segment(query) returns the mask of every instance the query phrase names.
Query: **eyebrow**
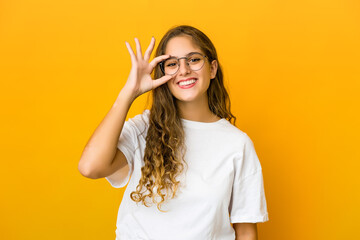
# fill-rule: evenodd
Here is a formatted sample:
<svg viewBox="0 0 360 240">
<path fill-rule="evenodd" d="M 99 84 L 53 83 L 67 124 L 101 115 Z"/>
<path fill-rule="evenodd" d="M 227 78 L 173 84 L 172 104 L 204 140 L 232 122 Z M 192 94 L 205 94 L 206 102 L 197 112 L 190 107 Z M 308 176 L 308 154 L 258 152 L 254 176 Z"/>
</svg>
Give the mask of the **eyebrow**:
<svg viewBox="0 0 360 240">
<path fill-rule="evenodd" d="M 197 52 L 191 52 L 185 55 L 185 57 L 188 57 L 190 55 L 196 53 L 201 54 L 203 53 Z M 177 56 L 170 55 L 170 57 L 173 57 L 180 58 Z"/>
</svg>

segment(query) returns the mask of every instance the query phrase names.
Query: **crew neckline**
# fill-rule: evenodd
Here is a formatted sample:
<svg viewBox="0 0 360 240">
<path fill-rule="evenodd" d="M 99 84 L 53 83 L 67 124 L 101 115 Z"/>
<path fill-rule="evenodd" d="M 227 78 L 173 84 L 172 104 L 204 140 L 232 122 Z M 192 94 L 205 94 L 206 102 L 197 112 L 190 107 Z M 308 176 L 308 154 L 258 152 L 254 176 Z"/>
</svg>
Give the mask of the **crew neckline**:
<svg viewBox="0 0 360 240">
<path fill-rule="evenodd" d="M 223 123 L 225 123 L 229 121 L 224 118 L 222 118 L 214 122 L 202 122 L 189 120 L 181 118 L 180 119 L 184 127 L 189 128 L 205 129 L 214 127 L 218 127 Z M 148 109 L 147 109 L 143 111 L 147 114 L 150 114 L 150 110 Z"/>
<path fill-rule="evenodd" d="M 217 126 L 221 124 L 222 122 L 227 121 L 225 118 L 222 118 L 214 122 L 206 122 L 194 121 L 181 118 L 180 118 L 183 124 L 183 126 L 193 128 L 207 128 Z"/>
</svg>

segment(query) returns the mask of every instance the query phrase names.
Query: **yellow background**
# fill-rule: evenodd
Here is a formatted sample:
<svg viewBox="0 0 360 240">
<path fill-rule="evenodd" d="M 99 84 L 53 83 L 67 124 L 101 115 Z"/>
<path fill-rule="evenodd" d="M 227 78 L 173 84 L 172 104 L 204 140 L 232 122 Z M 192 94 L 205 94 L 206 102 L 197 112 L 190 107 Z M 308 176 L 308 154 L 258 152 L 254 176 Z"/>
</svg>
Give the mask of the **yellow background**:
<svg viewBox="0 0 360 240">
<path fill-rule="evenodd" d="M 60 1 L 38 0 L 1 0 L 0 5 L 0 44 L 1 156 L 0 239 L 12 240 L 29 239 L 114 239 L 117 213 L 123 191 L 112 187 L 105 179 L 93 180 L 81 176 L 76 167 L 86 142 L 112 105 L 127 78 L 131 65 L 125 41 L 134 46 L 134 37 L 139 37 L 144 50 L 153 35 L 158 41 L 171 26 L 182 24 L 190 24 L 204 31 L 216 45 L 232 101 L 232 111 L 238 117 L 237 126 L 252 138 L 263 168 L 265 189 L 270 222 L 258 223 L 259 239 L 278 240 L 299 239 L 354 239 L 359 236 L 359 178 L 360 156 L 359 152 L 360 36 L 360 4 L 358 0 L 299 0 L 195 1 L 122 1 L 64 0 Z M 128 115 L 132 117 L 142 112 L 147 100 L 145 95 L 135 101 Z"/>
</svg>

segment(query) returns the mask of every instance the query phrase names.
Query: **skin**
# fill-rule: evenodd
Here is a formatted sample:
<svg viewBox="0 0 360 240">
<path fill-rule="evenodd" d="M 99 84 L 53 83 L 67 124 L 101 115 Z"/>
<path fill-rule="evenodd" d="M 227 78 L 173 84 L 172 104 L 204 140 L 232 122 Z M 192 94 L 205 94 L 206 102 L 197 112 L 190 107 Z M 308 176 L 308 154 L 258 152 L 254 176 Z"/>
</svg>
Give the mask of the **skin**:
<svg viewBox="0 0 360 240">
<path fill-rule="evenodd" d="M 135 99 L 142 94 L 152 90 L 163 84 L 168 84 L 170 90 L 177 100 L 181 116 L 185 119 L 190 120 L 204 122 L 212 122 L 220 119 L 209 111 L 206 92 L 211 80 L 215 77 L 218 65 L 216 59 L 210 63 L 206 61 L 202 69 L 198 71 L 191 71 L 187 66 L 184 59 L 181 60 L 179 72 L 175 75 L 171 76 L 166 75 L 158 79 L 151 79 L 151 73 L 157 64 L 171 55 L 165 55 L 159 56 L 150 61 L 150 56 L 154 48 L 155 40 L 153 37 L 143 56 L 139 40 L 135 37 L 136 49 L 135 53 L 127 41 L 126 46 L 129 52 L 132 64 L 131 70 L 126 83 L 112 107 L 106 116 L 94 132 L 84 149 L 78 167 L 81 174 L 86 177 L 94 179 L 105 177 L 121 169 L 125 174 L 128 170 L 128 165 L 125 157 L 123 153 L 117 149 L 117 144 L 125 119 L 130 107 Z M 190 37 L 186 36 L 172 38 L 168 44 L 166 49 L 166 53 L 178 57 L 182 57 L 191 52 L 198 52 L 203 53 L 192 41 Z M 257 240 L 257 234 L 256 223 L 234 223 L 233 225 L 236 235 L 236 240 Z M 176 82 L 190 77 L 195 77 L 199 80 L 194 87 L 190 89 L 180 89 L 176 84 Z"/>
<path fill-rule="evenodd" d="M 197 71 L 193 71 L 187 66 L 185 58 L 180 61 L 180 66 L 179 70 L 167 84 L 173 96 L 175 96 L 182 118 L 195 121 L 204 122 L 212 122 L 221 119 L 215 115 L 209 110 L 208 103 L 207 89 L 208 89 L 210 82 L 216 75 L 218 64 L 216 60 L 214 60 L 210 63 L 206 60 L 203 68 Z M 201 50 L 192 40 L 190 36 L 185 35 L 173 38 L 167 43 L 165 54 L 177 57 L 178 58 L 186 56 L 189 52 L 198 52 L 204 54 Z M 236 236 L 236 240 L 257 240 L 257 227 L 256 223 L 234 223 L 233 226 Z M 176 83 L 180 80 L 189 79 L 187 78 L 194 77 L 198 79 L 196 83 L 192 88 L 186 89 L 181 89 Z"/>
<path fill-rule="evenodd" d="M 257 229 L 257 224 L 255 223 L 235 223 L 234 222 L 233 227 L 235 231 L 235 236 L 236 236 L 235 240 L 258 240 Z"/>
<path fill-rule="evenodd" d="M 188 120 L 203 122 L 213 122 L 219 120 L 220 118 L 211 112 L 208 106 L 207 90 L 209 86 L 211 79 L 215 78 L 218 66 L 217 60 L 213 60 L 210 64 L 206 58 L 204 66 L 200 70 L 192 71 L 186 63 L 186 59 L 180 59 L 180 68 L 179 70 L 167 84 L 173 96 L 175 96 L 179 109 L 181 117 Z M 177 57 L 178 58 L 186 56 L 189 52 L 198 52 L 204 54 L 199 47 L 194 44 L 190 36 L 184 35 L 185 36 L 180 36 L 170 39 L 167 45 L 165 54 Z M 180 80 L 184 80 L 189 78 L 194 77 L 198 79 L 196 83 L 192 88 L 184 89 L 180 88 L 176 83 Z"/>
</svg>

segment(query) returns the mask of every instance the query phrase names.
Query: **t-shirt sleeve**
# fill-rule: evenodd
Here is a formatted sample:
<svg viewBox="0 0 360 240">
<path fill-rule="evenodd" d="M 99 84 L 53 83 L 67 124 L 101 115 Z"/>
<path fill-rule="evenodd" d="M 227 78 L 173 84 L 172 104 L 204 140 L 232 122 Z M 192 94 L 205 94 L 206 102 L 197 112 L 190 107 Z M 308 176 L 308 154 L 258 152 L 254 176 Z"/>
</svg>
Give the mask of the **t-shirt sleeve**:
<svg viewBox="0 0 360 240">
<path fill-rule="evenodd" d="M 145 122 L 142 115 L 138 115 L 132 118 L 125 122 L 117 144 L 118 149 L 125 155 L 128 165 L 128 171 L 125 169 L 120 169 L 105 178 L 113 187 L 117 188 L 121 188 L 125 186 L 128 182 L 133 171 L 134 167 L 134 163 L 135 153 L 139 146 L 139 142 L 144 130 Z"/>
<path fill-rule="evenodd" d="M 229 208 L 230 218 L 231 223 L 238 223 L 245 222 L 249 223 L 264 222 L 269 221 L 263 181 L 262 168 L 254 147 L 252 140 L 245 133 L 245 143 L 241 152 L 238 156 L 235 166 L 236 167 L 232 192 Z"/>
</svg>

